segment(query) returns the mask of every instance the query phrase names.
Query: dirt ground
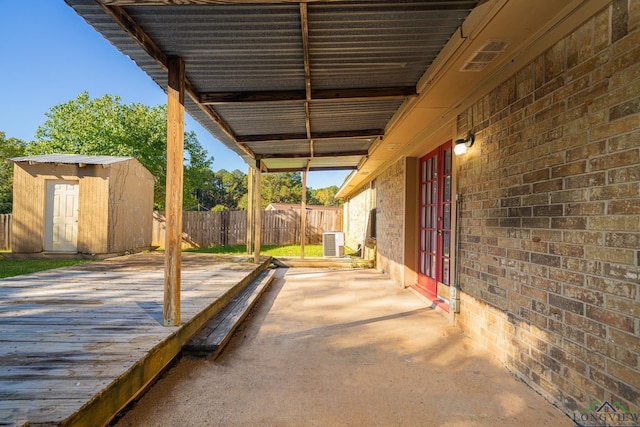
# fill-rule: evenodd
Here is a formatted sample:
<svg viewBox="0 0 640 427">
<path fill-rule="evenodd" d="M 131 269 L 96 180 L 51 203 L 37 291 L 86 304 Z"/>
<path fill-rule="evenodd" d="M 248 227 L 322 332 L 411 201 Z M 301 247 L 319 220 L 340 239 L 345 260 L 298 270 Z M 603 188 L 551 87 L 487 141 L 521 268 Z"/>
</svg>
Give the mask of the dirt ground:
<svg viewBox="0 0 640 427">
<path fill-rule="evenodd" d="M 116 426 L 479 426 L 573 426 L 570 419 L 513 376 L 488 353 L 477 348 L 439 313 L 432 309 L 410 291 L 402 289 L 380 273 L 372 270 L 325 270 L 297 268 L 279 271 L 276 279 L 262 297 L 252 314 L 239 329 L 227 348 L 217 360 L 182 358 L 115 422 Z"/>
</svg>

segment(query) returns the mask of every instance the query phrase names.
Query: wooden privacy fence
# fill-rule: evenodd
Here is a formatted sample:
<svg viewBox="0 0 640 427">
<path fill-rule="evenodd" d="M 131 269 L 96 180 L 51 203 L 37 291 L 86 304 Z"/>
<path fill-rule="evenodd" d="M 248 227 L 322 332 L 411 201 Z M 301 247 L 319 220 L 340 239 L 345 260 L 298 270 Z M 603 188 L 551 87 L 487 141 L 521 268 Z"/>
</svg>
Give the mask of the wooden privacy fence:
<svg viewBox="0 0 640 427">
<path fill-rule="evenodd" d="M 11 228 L 12 214 L 0 214 L 0 250 L 9 250 L 11 247 Z"/>
<path fill-rule="evenodd" d="M 246 244 L 247 228 L 247 211 L 207 212 L 184 211 L 183 216 L 183 248 L 242 244 Z M 299 210 L 282 210 L 280 211 L 261 211 L 262 220 L 261 229 L 261 245 L 272 245 L 300 244 L 301 215 Z M 343 214 L 341 210 L 308 210 L 307 213 L 306 244 L 318 244 L 322 242 L 322 233 L 329 231 L 343 231 Z M 166 226 L 164 212 L 154 212 L 152 246 L 164 247 Z"/>
</svg>

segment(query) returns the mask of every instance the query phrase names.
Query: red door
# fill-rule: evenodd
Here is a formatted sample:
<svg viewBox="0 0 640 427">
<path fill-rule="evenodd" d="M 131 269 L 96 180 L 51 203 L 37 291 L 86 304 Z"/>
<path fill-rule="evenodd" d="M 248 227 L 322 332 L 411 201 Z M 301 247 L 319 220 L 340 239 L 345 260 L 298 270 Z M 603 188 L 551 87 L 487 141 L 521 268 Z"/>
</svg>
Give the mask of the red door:
<svg viewBox="0 0 640 427">
<path fill-rule="evenodd" d="M 451 167 L 452 159 L 452 145 L 449 141 L 420 159 L 420 186 L 419 239 L 418 286 L 432 297 L 438 297 L 438 283 L 448 286 L 450 282 L 450 251 L 451 229 L 452 187 Z"/>
</svg>

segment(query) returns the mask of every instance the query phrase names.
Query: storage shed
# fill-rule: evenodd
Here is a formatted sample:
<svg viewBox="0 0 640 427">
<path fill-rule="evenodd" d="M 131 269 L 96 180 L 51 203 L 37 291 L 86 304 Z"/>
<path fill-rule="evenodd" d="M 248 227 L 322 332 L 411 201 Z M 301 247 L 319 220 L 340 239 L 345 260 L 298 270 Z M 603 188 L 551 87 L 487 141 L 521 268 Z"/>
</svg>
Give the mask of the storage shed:
<svg viewBox="0 0 640 427">
<path fill-rule="evenodd" d="M 13 237 L 11 250 L 15 253 L 59 252 L 99 254 L 112 254 L 143 249 L 151 246 L 154 184 L 155 177 L 133 157 L 93 156 L 66 154 L 50 154 L 8 159 L 14 163 L 14 198 L 12 231 Z"/>
</svg>

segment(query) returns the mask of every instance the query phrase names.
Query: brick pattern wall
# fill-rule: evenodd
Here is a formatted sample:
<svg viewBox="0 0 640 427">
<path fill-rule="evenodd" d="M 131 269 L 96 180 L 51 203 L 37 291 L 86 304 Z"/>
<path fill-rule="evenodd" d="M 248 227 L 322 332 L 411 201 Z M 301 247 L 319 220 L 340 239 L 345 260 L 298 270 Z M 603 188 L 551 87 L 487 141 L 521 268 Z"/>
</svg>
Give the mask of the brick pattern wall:
<svg viewBox="0 0 640 427">
<path fill-rule="evenodd" d="M 403 283 L 404 243 L 403 235 L 404 213 L 405 173 L 405 166 L 404 159 L 400 159 L 385 170 L 381 175 L 376 178 L 377 218 L 377 269 L 386 272 L 396 283 Z"/>
<path fill-rule="evenodd" d="M 608 9 L 598 14 L 460 115 L 457 122 L 459 135 L 474 131 L 477 143 L 458 162 L 459 190 L 463 197 L 461 217 L 461 311 L 456 323 L 499 357 L 508 367 L 570 415 L 598 400 L 619 401 L 628 408 L 640 409 L 640 21 L 640 7 L 636 1 L 616 0 Z"/>
<path fill-rule="evenodd" d="M 362 189 L 345 202 L 343 207 L 344 211 L 345 244 L 354 250 L 358 249 L 358 245 L 362 245 L 365 236 L 367 232 L 369 220 L 369 210 L 371 195 L 368 187 Z"/>
</svg>

